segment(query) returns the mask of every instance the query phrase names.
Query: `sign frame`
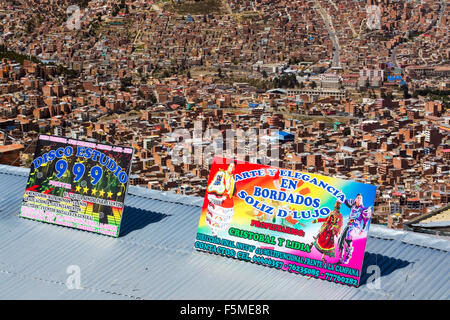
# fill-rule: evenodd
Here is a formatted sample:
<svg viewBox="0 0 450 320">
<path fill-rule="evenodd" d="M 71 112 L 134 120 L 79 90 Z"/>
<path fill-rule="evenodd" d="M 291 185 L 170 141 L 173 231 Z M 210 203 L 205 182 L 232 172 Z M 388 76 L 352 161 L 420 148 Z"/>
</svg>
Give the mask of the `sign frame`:
<svg viewBox="0 0 450 320">
<path fill-rule="evenodd" d="M 216 254 L 266 266 L 296 274 L 309 276 L 351 286 L 358 287 L 360 283 L 365 250 L 376 193 L 377 186 L 318 174 L 273 167 L 215 156 L 212 163 L 194 247 L 198 251 Z"/>
<path fill-rule="evenodd" d="M 122 224 L 126 198 L 128 191 L 131 170 L 134 153 L 134 147 L 124 147 L 51 135 L 40 134 L 38 138 L 19 214 L 23 218 L 29 219 L 115 237 L 119 237 Z"/>
</svg>

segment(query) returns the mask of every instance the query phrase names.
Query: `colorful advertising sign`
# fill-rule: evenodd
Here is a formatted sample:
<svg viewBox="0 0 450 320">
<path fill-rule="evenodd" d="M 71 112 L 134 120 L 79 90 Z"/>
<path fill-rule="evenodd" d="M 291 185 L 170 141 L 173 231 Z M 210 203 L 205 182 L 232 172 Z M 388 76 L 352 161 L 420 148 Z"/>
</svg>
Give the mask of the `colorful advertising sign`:
<svg viewBox="0 0 450 320">
<path fill-rule="evenodd" d="M 133 148 L 126 148 L 45 135 L 40 135 L 37 144 L 20 212 L 21 217 L 98 233 L 118 237 L 129 178 L 129 174 L 133 152 Z"/>
<path fill-rule="evenodd" d="M 376 186 L 319 175 L 215 157 L 212 165 L 194 247 L 199 250 L 260 264 L 289 272 L 353 286 L 359 285 L 367 235 L 375 197 Z"/>
</svg>

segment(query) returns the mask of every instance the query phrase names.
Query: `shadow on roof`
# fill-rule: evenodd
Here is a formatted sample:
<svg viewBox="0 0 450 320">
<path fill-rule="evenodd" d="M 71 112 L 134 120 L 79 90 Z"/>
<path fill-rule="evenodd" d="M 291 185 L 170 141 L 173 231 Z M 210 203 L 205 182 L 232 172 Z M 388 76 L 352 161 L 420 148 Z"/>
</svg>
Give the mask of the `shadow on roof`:
<svg viewBox="0 0 450 320">
<path fill-rule="evenodd" d="M 368 274 L 368 267 L 372 265 L 377 265 L 380 269 L 380 276 L 383 277 L 388 275 L 398 269 L 404 268 L 410 264 L 411 262 L 390 257 L 385 256 L 380 254 L 377 254 L 366 252 L 364 258 L 360 283 L 360 285 L 366 284 L 368 278 L 376 274 L 372 271 Z"/>
<path fill-rule="evenodd" d="M 148 224 L 156 223 L 164 219 L 170 215 L 163 214 L 136 208 L 128 206 L 125 206 L 121 225 L 120 236 L 121 237 L 126 235 L 133 231 L 145 228 Z"/>
</svg>

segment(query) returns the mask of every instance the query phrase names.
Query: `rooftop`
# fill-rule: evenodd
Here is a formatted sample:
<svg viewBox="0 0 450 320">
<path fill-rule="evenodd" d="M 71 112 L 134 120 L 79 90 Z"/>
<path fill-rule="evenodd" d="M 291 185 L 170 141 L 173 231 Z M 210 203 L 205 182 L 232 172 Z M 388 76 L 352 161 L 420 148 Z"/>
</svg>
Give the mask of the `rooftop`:
<svg viewBox="0 0 450 320">
<path fill-rule="evenodd" d="M 0 299 L 449 299 L 450 238 L 425 235 L 407 231 L 397 231 L 376 225 L 371 226 L 366 249 L 361 286 L 354 288 L 280 271 L 249 263 L 233 260 L 194 250 L 193 246 L 203 199 L 161 192 L 130 186 L 120 238 L 115 238 L 19 218 L 18 213 L 29 169 L 0 165 L 0 187 L 3 192 L 0 196 L 0 289 Z M 65 284 L 69 274 L 65 271 L 72 265 L 80 266 L 82 289 L 69 290 Z M 367 280 L 373 273 L 367 273 L 369 265 L 379 265 L 381 276 L 379 289 L 371 289 Z"/>
<path fill-rule="evenodd" d="M 1 145 L 0 148 L 0 152 L 2 153 L 6 153 L 12 151 L 18 151 L 23 149 L 24 147 L 23 145 L 19 144 L 12 144 L 8 145 Z"/>
<path fill-rule="evenodd" d="M 421 221 L 422 222 L 426 223 L 431 222 L 447 221 L 448 223 L 450 220 L 450 209 L 447 209 L 439 214 L 432 216 Z"/>
</svg>

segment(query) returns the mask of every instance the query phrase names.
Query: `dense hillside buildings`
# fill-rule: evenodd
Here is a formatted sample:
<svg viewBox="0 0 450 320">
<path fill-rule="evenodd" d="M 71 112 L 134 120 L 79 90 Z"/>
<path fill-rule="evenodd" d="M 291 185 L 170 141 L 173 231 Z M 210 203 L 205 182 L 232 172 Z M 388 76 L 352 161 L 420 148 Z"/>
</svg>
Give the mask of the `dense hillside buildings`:
<svg viewBox="0 0 450 320">
<path fill-rule="evenodd" d="M 0 3 L 0 110 L 0 163 L 30 166 L 38 133 L 45 133 L 135 147 L 131 183 L 149 188 L 203 196 L 210 163 L 214 154 L 261 162 L 271 161 L 281 167 L 335 176 L 379 185 L 374 221 L 399 228 L 412 219 L 447 204 L 449 197 L 449 145 L 450 115 L 448 110 L 449 70 L 448 28 L 449 8 L 444 1 L 305 1 L 228 1 L 221 13 L 189 14 L 171 11 L 160 2 L 126 1 L 122 8 L 109 1 L 94 0 L 81 10 L 79 29 L 67 24 L 67 1 L 30 1 L 23 5 L 7 1 Z M 380 30 L 367 29 L 367 5 L 380 7 Z"/>
</svg>

